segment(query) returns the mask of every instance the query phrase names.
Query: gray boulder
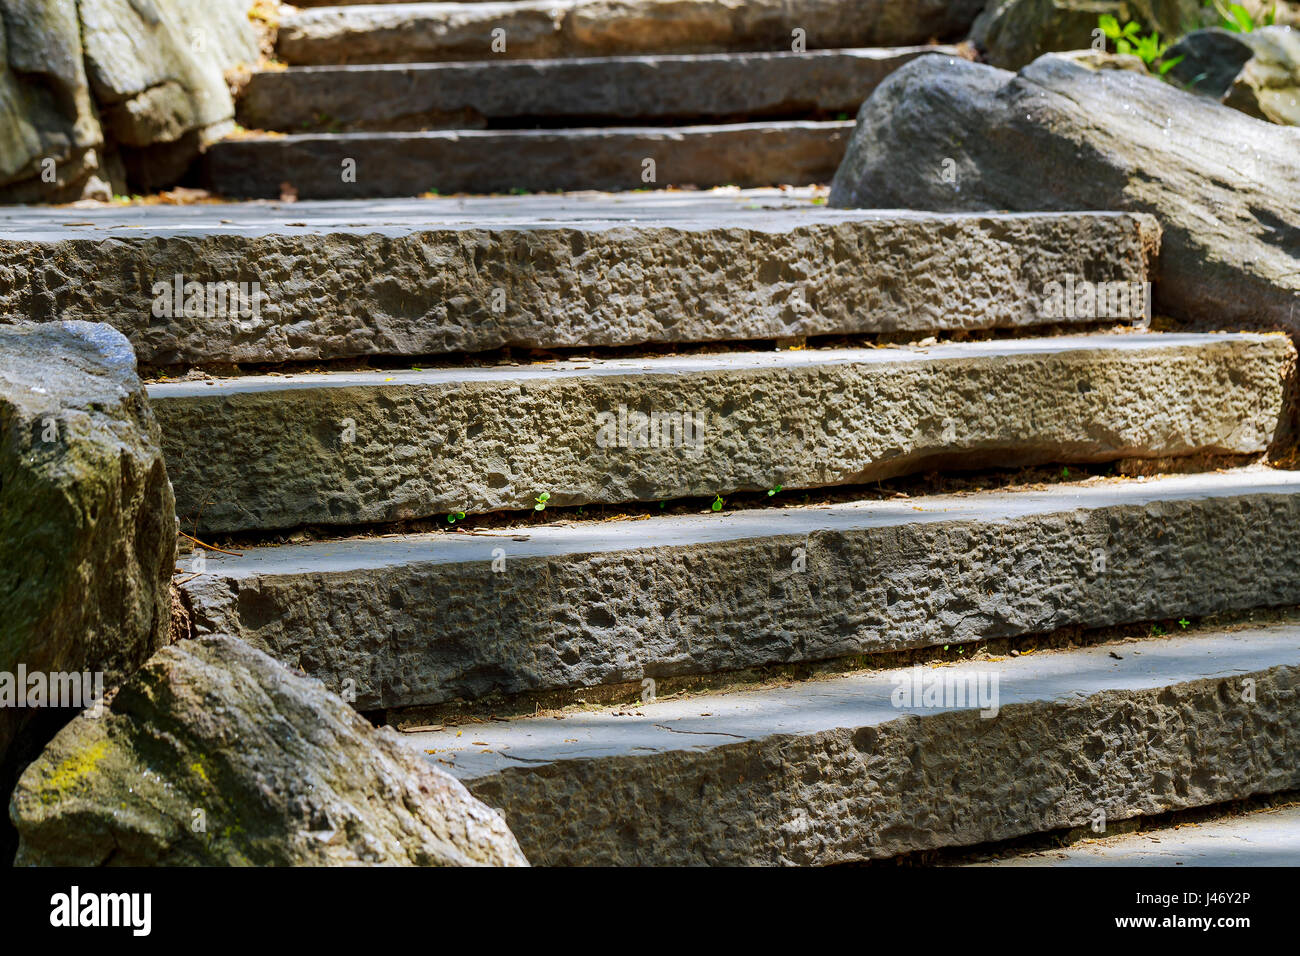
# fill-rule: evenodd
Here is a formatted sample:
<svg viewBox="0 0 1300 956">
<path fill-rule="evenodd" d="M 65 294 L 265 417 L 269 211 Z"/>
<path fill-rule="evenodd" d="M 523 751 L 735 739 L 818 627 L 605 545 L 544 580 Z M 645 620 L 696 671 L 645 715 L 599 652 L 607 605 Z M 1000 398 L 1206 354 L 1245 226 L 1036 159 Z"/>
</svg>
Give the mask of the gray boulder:
<svg viewBox="0 0 1300 956">
<path fill-rule="evenodd" d="M 1220 29 L 1196 31 L 1181 39 L 1166 55 L 1182 58 L 1170 72 L 1170 76 L 1190 90 L 1216 99 L 1249 115 L 1275 123 L 1294 126 L 1300 125 L 1300 32 L 1288 27 L 1270 26 L 1247 33 L 1235 33 Z"/>
<path fill-rule="evenodd" d="M 0 0 L 0 201 L 24 201 L 39 198 L 70 200 L 81 196 L 99 165 L 103 139 L 83 64 L 77 11 L 72 3 L 51 3 L 46 0 Z"/>
<path fill-rule="evenodd" d="M 200 149 L 229 130 L 235 113 L 226 73 L 259 60 L 259 35 L 249 16 L 253 0 L 0 0 L 0 201 L 66 200 L 85 195 L 109 199 L 110 188 L 125 189 L 127 175 L 136 188 L 155 189 L 179 177 Z"/>
<path fill-rule="evenodd" d="M 241 64 L 259 60 L 258 36 L 248 15 L 253 0 L 79 0 L 86 68 L 109 138 L 121 146 L 129 177 L 144 188 L 152 189 L 178 177 L 202 147 L 224 134 L 234 117 L 234 103 L 224 74 Z"/>
<path fill-rule="evenodd" d="M 24 773 L 10 803 L 10 815 L 20 834 L 18 865 L 528 865 L 499 812 L 488 808 L 389 729 L 377 730 L 317 681 L 295 675 L 268 656 L 231 637 L 185 640 L 162 650 L 121 689 L 100 719 L 74 719 Z"/>
<path fill-rule="evenodd" d="M 1300 130 L 1268 124 L 1135 71 L 1091 68 L 1075 59 L 1047 54 L 1016 74 L 955 58 L 930 55 L 911 61 L 887 79 L 862 106 L 847 154 L 832 183 L 830 204 L 841 207 L 911 208 L 940 211 L 1009 210 L 1119 210 L 1154 214 L 1164 229 L 1155 290 L 1157 307 L 1176 317 L 1220 326 L 1300 327 Z"/>
<path fill-rule="evenodd" d="M 17 692 L 41 686 L 17 687 L 18 674 L 92 674 L 52 700 L 53 694 L 29 702 L 84 706 L 100 675 L 100 687 L 113 687 L 141 665 L 167 638 L 171 614 L 170 584 L 176 551 L 175 505 L 161 452 L 159 430 L 135 370 L 135 357 L 125 337 L 108 326 L 79 322 L 0 327 L 0 595 L 0 680 L 6 706 L 0 706 L 0 790 L 7 793 L 14 756 L 27 747 L 27 735 L 41 711 L 18 705 Z"/>
</svg>

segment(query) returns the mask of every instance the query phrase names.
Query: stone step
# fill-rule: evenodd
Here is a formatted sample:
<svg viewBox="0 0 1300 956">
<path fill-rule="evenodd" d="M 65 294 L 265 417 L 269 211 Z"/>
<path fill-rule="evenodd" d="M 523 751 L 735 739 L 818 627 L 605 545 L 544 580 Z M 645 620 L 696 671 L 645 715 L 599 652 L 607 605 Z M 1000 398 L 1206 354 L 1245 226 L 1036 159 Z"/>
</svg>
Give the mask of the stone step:
<svg viewBox="0 0 1300 956">
<path fill-rule="evenodd" d="M 859 0 L 565 0 L 526 0 L 512 3 L 409 3 L 323 7 L 284 14 L 279 25 L 277 52 L 283 62 L 294 65 L 362 63 L 399 63 L 501 59 L 540 59 L 637 54 L 736 52 L 916 45 L 964 38 L 984 0 L 916 0 L 906 5 L 880 0 L 865 5 Z"/>
<path fill-rule="evenodd" d="M 1091 838 L 1069 847 L 1015 854 L 999 859 L 968 864 L 977 867 L 1149 867 L 1153 866 L 1226 867 L 1300 867 L 1300 807 L 1293 806 L 1143 832 Z"/>
<path fill-rule="evenodd" d="M 834 486 L 950 467 L 1010 467 L 1046 462 L 1098 462 L 1127 457 L 1262 453 L 1273 439 L 1283 405 L 1283 380 L 1294 364 L 1294 349 L 1282 334 L 1121 334 L 939 345 L 933 347 L 752 352 L 549 362 L 520 366 L 319 373 L 158 383 L 147 389 L 163 433 L 164 451 L 180 515 L 216 532 L 391 521 L 463 512 L 530 509 L 544 492 L 554 506 L 658 500 L 770 489 Z"/>
<path fill-rule="evenodd" d="M 328 7 L 353 6 L 357 5 L 344 0 L 294 0 L 292 6 L 300 8 Z M 371 0 L 369 5 L 380 4 L 409 4 L 412 0 Z M 509 2 L 509 0 L 457 0 L 461 3 L 483 3 L 492 2 L 496 3 Z"/>
<path fill-rule="evenodd" d="M 204 155 L 202 176 L 210 189 L 228 198 L 279 198 L 288 185 L 302 199 L 347 199 L 465 193 L 543 192 L 683 187 L 806 185 L 829 183 L 843 157 L 854 123 L 849 121 L 780 121 L 672 127 L 631 126 L 563 129 L 473 130 L 239 136 L 216 143 Z"/>
<path fill-rule="evenodd" d="M 955 48 L 905 47 L 775 53 L 639 56 L 566 59 L 304 67 L 255 73 L 241 95 L 238 121 L 249 129 L 323 132 L 545 126 L 640 122 L 715 122 L 766 117 L 848 119 L 884 77 L 905 62 L 927 52 L 957 53 Z"/>
<path fill-rule="evenodd" d="M 1288 626 L 1140 641 L 903 671 L 880 671 L 746 691 L 662 700 L 606 711 L 477 723 L 406 735 L 487 804 L 500 809 L 533 865 L 833 864 L 883 858 L 914 851 L 973 845 L 1088 824 L 1100 814 L 1113 821 L 1300 787 L 1300 626 Z"/>
<path fill-rule="evenodd" d="M 209 553 L 181 560 L 196 631 L 235 635 L 340 691 L 350 690 L 363 711 L 641 681 L 1048 632 L 1300 604 L 1300 473 L 1252 469 L 1133 482 L 1102 480 L 1021 491 L 538 526 L 511 532 L 385 536 L 242 549 L 242 556 Z"/>
<path fill-rule="evenodd" d="M 109 322 L 129 337 L 143 366 L 277 362 L 483 351 L 509 346 L 554 348 L 790 338 L 809 335 L 914 332 L 1097 323 L 1086 309 L 1069 319 L 1043 301 L 1047 285 L 1072 277 L 1136 288 L 1146 282 L 1160 232 L 1152 218 L 1125 214 L 928 214 L 827 210 L 809 191 L 755 191 L 301 203 L 272 208 L 262 203 L 95 209 L 0 208 L 0 277 L 0 321 L 79 319 Z M 263 298 L 245 317 L 207 300 L 207 284 L 256 283 Z M 167 296 L 177 278 L 204 284 L 204 307 L 184 317 L 185 296 Z"/>
</svg>

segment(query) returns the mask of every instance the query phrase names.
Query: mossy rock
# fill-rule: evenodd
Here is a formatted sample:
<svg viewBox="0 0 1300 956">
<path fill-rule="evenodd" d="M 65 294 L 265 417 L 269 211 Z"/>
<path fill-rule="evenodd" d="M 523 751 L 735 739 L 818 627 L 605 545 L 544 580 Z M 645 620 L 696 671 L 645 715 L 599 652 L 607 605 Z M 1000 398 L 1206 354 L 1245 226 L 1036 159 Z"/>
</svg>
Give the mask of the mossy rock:
<svg viewBox="0 0 1300 956">
<path fill-rule="evenodd" d="M 233 638 L 220 636 L 180 642 L 162 650 L 120 690 L 101 716 L 73 719 L 24 773 L 13 795 L 9 813 L 20 834 L 18 865 L 527 865 L 501 814 L 476 800 L 461 784 L 388 729 L 377 730 L 319 682 L 293 673 L 270 657 Z"/>
<path fill-rule="evenodd" d="M 98 672 L 108 688 L 125 679 L 162 645 L 169 632 L 171 609 L 170 584 L 177 549 L 174 499 L 161 454 L 159 429 L 135 370 L 135 358 L 127 339 L 110 327 L 81 321 L 0 327 L 0 594 L 4 595 L 0 627 L 0 672 Z M 0 708 L 0 758 L 33 712 L 31 708 Z"/>
</svg>

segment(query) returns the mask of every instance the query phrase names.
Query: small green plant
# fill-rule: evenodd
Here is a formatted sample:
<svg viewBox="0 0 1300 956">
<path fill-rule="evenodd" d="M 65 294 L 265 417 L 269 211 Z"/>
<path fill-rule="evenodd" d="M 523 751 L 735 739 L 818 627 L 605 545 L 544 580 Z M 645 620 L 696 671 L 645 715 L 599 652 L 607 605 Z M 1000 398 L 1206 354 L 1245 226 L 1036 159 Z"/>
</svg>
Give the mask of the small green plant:
<svg viewBox="0 0 1300 956">
<path fill-rule="evenodd" d="M 717 494 L 711 505 L 711 510 L 715 512 L 721 511 L 723 507 L 723 500 L 720 494 Z"/>
<path fill-rule="evenodd" d="M 1262 23 L 1257 23 L 1248 10 L 1239 3 L 1231 3 L 1226 6 L 1219 0 L 1214 0 L 1214 6 L 1221 18 L 1221 27 L 1231 32 L 1242 33 L 1254 32 L 1258 26 L 1273 26 L 1276 21 L 1276 4 L 1265 14 Z"/>
<path fill-rule="evenodd" d="M 770 497 L 774 496 L 782 490 L 783 486 L 778 484 L 771 489 L 767 490 L 767 495 Z"/>
<path fill-rule="evenodd" d="M 1177 623 L 1179 624 L 1180 628 L 1184 630 L 1190 625 L 1190 621 L 1185 618 L 1180 618 Z"/>
<path fill-rule="evenodd" d="M 1140 36 L 1140 26 L 1134 21 L 1129 21 L 1121 27 L 1116 17 L 1109 14 L 1103 14 L 1098 17 L 1098 26 L 1106 38 L 1114 42 L 1116 53 L 1137 55 L 1147 67 L 1154 68 L 1159 75 L 1163 76 L 1184 58 L 1180 56 L 1167 60 L 1161 60 L 1169 45 L 1161 41 L 1157 32 L 1153 31 L 1145 36 Z"/>
<path fill-rule="evenodd" d="M 1116 17 L 1109 14 L 1103 14 L 1098 17 L 1098 26 L 1106 38 L 1114 42 L 1118 53 L 1130 53 L 1140 31 L 1140 27 L 1135 21 L 1129 21 L 1121 27 Z"/>
<path fill-rule="evenodd" d="M 550 496 L 548 492 L 544 492 L 535 498 L 535 502 L 534 510 L 539 512 L 544 511 L 549 500 Z"/>
<path fill-rule="evenodd" d="M 462 511 L 463 512 L 452 512 L 447 515 L 447 520 L 449 524 L 455 524 L 458 520 L 463 521 L 466 517 L 466 513 Z"/>
<path fill-rule="evenodd" d="M 1166 629 L 1160 624 L 1153 624 L 1151 630 L 1152 634 L 1158 637 L 1167 635 Z"/>
<path fill-rule="evenodd" d="M 1068 467 L 1063 467 L 1061 473 L 1062 478 L 1068 479 L 1070 477 L 1070 473 Z"/>
</svg>

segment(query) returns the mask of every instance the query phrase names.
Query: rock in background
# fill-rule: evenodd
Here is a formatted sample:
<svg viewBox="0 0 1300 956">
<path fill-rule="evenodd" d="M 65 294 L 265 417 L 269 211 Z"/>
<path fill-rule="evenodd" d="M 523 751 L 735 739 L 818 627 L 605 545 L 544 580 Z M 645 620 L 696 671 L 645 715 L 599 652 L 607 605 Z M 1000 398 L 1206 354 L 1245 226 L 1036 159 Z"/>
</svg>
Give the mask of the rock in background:
<svg viewBox="0 0 1300 956">
<path fill-rule="evenodd" d="M 912 208 L 938 211 L 1011 210 L 1119 210 L 1154 214 L 1165 229 L 1155 289 L 1157 307 L 1178 318 L 1225 326 L 1300 328 L 1300 130 L 1271 125 L 1134 71 L 1091 68 L 1075 59 L 1050 53 L 1016 74 L 954 58 L 928 55 L 907 63 L 878 87 L 859 112 L 855 133 L 832 185 L 830 204 L 842 207 Z"/>
<path fill-rule="evenodd" d="M 104 136 L 91 97 L 82 54 L 76 5 L 45 0 L 0 0 L 0 201 L 69 200 L 89 191 L 106 199 L 107 185 L 89 181 L 99 168 Z"/>
<path fill-rule="evenodd" d="M 990 0 L 973 25 L 971 39 L 993 65 L 1008 69 L 1018 69 L 1045 53 L 1084 49 L 1091 46 L 1093 30 L 1098 27 L 1098 17 L 1103 14 L 1113 15 L 1122 23 L 1133 20 L 1141 24 L 1145 33 L 1155 29 L 1167 42 L 1199 28 L 1216 24 L 1221 18 L 1205 0 L 1042 0 Z M 1300 24 L 1300 4 L 1289 0 L 1276 0 L 1276 15 L 1278 24 Z M 1274 0 L 1238 0 L 1262 24 L 1264 15 L 1274 7 Z"/>
<path fill-rule="evenodd" d="M 1194 92 L 1214 98 L 1251 116 L 1284 125 L 1300 126 L 1300 31 L 1288 27 L 1270 26 L 1247 33 L 1237 33 L 1215 28 L 1190 33 L 1167 52 L 1167 58 L 1182 57 L 1168 75 Z"/>
<path fill-rule="evenodd" d="M 18 865 L 528 865 L 501 814 L 479 802 L 454 778 L 436 768 L 389 729 L 376 730 L 318 681 L 295 675 L 268 656 L 233 638 L 223 636 L 181 641 L 160 651 L 116 696 L 101 719 L 74 719 L 22 776 L 9 809 L 21 837 Z"/>
<path fill-rule="evenodd" d="M 174 498 L 161 453 L 159 430 L 135 370 L 135 356 L 125 337 L 108 326 L 81 322 L 0 327 L 0 593 L 6 596 L 0 622 L 0 673 L 15 675 L 22 664 L 28 672 L 103 672 L 105 688 L 120 682 L 142 664 L 167 639 L 171 613 L 170 583 L 175 561 L 176 531 Z M 5 705 L 0 712 L 0 793 L 7 793 L 16 767 L 6 758 L 23 750 L 30 741 L 20 740 L 39 712 Z"/>
<path fill-rule="evenodd" d="M 81 0 L 52 3 L 47 0 L 0 0 L 3 41 L 0 48 L 0 201 L 67 200 L 83 195 L 104 199 L 113 190 L 160 188 L 178 179 L 202 147 L 227 131 L 235 113 L 226 73 L 259 58 L 259 37 L 249 16 L 255 0 Z M 48 159 L 53 159 L 57 175 L 50 181 Z"/>
</svg>

